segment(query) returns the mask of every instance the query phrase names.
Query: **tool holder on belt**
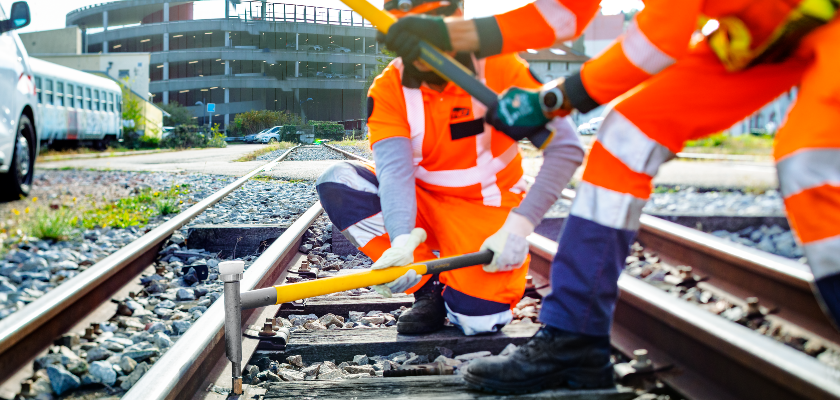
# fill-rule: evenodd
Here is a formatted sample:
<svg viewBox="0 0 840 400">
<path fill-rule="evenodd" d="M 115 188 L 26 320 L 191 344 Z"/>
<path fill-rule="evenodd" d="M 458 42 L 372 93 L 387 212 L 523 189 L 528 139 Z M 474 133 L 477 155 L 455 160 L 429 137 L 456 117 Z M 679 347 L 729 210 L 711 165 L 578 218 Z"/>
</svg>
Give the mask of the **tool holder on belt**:
<svg viewBox="0 0 840 400">
<path fill-rule="evenodd" d="M 405 266 L 374 270 L 278 286 L 263 288 L 240 293 L 240 283 L 244 274 L 244 261 L 227 261 L 219 264 L 220 279 L 224 282 L 225 342 L 227 358 L 232 362 L 232 395 L 242 395 L 242 342 L 241 315 L 243 310 L 280 304 L 317 296 L 392 282 L 410 270 L 414 270 L 419 275 L 429 275 L 466 267 L 491 263 L 493 256 L 492 250 L 483 251 L 457 256 L 426 261 Z"/>
</svg>

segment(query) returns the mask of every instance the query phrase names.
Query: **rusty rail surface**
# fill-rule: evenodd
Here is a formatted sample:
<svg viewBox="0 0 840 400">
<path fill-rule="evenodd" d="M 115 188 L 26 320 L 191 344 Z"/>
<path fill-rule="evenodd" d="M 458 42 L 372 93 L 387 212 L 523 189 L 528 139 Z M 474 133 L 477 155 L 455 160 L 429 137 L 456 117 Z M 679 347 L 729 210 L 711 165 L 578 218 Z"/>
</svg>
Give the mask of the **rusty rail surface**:
<svg viewBox="0 0 840 400">
<path fill-rule="evenodd" d="M 832 369 L 814 358 L 762 334 L 713 314 L 635 278 L 623 275 L 619 280 L 620 295 L 616 309 L 611 339 L 614 346 L 627 356 L 637 349 L 646 348 L 656 367 L 674 366 L 670 372 L 658 374 L 659 378 L 690 399 L 840 399 L 840 382 Z M 531 272 L 546 279 L 550 274 L 550 265 L 557 248 L 557 242 L 533 234 L 529 239 L 532 255 Z"/>
<path fill-rule="evenodd" d="M 21 309 L 0 321 L 0 381 L 5 381 L 26 363 L 51 345 L 56 337 L 60 336 L 104 302 L 126 284 L 137 276 L 148 266 L 153 263 L 162 245 L 175 231 L 231 193 L 257 174 L 273 167 L 300 146 L 296 146 L 270 162 L 263 165 L 187 209 L 89 268 Z"/>
</svg>

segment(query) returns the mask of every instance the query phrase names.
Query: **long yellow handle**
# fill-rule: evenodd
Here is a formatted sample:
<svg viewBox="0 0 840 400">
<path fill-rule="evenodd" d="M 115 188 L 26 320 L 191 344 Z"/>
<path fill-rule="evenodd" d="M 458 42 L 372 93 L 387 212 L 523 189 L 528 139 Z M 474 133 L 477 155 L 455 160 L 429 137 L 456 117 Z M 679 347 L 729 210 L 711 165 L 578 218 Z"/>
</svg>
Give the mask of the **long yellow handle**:
<svg viewBox="0 0 840 400">
<path fill-rule="evenodd" d="M 377 270 L 370 270 L 363 272 L 350 274 L 274 287 L 277 293 L 277 299 L 276 304 L 280 304 L 306 298 L 329 294 L 349 290 L 388 283 L 393 281 L 412 269 L 416 271 L 418 275 L 426 275 L 428 266 L 424 264 L 415 264 L 399 267 L 393 267 Z"/>
<path fill-rule="evenodd" d="M 397 19 L 392 15 L 377 8 L 367 1 L 365 0 L 340 0 L 353 10 L 372 23 L 377 29 L 383 33 L 387 33 L 390 27 Z"/>
</svg>

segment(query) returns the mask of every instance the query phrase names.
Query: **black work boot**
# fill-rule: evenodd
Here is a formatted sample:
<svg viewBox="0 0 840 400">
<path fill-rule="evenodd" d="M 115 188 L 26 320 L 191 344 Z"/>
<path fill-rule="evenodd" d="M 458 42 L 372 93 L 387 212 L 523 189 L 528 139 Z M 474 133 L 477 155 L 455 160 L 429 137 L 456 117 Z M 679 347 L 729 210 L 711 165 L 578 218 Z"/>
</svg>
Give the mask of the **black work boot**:
<svg viewBox="0 0 840 400">
<path fill-rule="evenodd" d="M 415 301 L 411 308 L 402 313 L 399 318 L 397 324 L 397 333 L 412 334 L 427 333 L 437 331 L 443 327 L 447 313 L 442 295 L 442 291 L 443 285 L 436 280 L 437 276 L 434 276 L 414 293 Z"/>
<path fill-rule="evenodd" d="M 613 368 L 610 359 L 610 348 L 609 337 L 587 336 L 544 326 L 525 344 L 519 347 L 509 355 L 488 357 L 474 360 L 469 365 L 463 375 L 465 380 L 470 387 L 484 391 L 505 394 L 534 392 L 557 386 L 564 386 L 576 389 L 608 388 L 614 385 Z"/>
</svg>

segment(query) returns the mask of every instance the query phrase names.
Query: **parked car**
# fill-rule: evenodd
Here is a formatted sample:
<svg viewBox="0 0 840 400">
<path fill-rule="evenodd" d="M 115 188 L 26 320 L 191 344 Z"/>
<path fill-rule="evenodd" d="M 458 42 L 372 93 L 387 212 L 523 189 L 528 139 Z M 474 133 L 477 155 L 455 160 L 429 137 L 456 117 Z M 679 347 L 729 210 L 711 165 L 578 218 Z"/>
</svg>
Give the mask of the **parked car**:
<svg viewBox="0 0 840 400">
<path fill-rule="evenodd" d="M 337 78 L 344 79 L 348 78 L 348 76 L 344 74 L 334 74 L 334 78 Z"/>
<path fill-rule="evenodd" d="M 598 129 L 603 121 L 604 117 L 597 117 L 592 119 L 588 122 L 581 124 L 577 129 L 577 133 L 581 135 L 593 135 L 597 134 Z"/>
<path fill-rule="evenodd" d="M 310 48 L 310 50 L 317 51 L 323 51 L 323 47 L 319 45 L 311 45 Z"/>
<path fill-rule="evenodd" d="M 278 142 L 280 139 L 280 135 L 282 134 L 282 130 L 283 126 L 275 126 L 261 134 L 259 139 L 260 143 L 264 144 Z"/>
<path fill-rule="evenodd" d="M 286 49 L 294 49 L 296 48 L 296 44 L 292 43 L 287 43 L 285 46 Z"/>
<path fill-rule="evenodd" d="M 349 53 L 351 52 L 351 49 L 344 47 L 338 46 L 340 47 L 337 47 L 336 51 L 340 52 Z"/>
<path fill-rule="evenodd" d="M 258 135 L 259 135 L 266 131 L 268 129 L 266 129 L 254 134 L 246 135 L 244 138 L 244 142 L 247 143 L 257 143 L 258 138 L 257 140 Z"/>
<path fill-rule="evenodd" d="M 33 72 L 28 54 L 15 30 L 29 25 L 31 19 L 29 7 L 26 2 L 20 1 L 12 4 L 9 15 L 0 5 L 0 109 L 4 110 L 5 115 L 0 119 L 0 200 L 15 200 L 30 193 L 40 141 L 36 127 L 40 127 L 39 114 L 35 111 L 37 102 Z"/>
<path fill-rule="evenodd" d="M 331 79 L 335 77 L 334 74 L 330 73 L 325 73 L 324 75 L 327 79 Z"/>
</svg>

